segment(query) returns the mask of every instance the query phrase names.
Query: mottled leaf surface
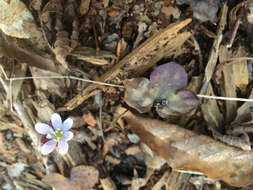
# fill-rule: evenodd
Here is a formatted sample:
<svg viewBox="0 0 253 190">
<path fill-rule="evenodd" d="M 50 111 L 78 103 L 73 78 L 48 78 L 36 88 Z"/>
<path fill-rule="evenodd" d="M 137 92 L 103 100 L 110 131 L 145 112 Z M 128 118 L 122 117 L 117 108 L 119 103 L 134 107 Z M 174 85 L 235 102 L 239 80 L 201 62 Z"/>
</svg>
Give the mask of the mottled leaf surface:
<svg viewBox="0 0 253 190">
<path fill-rule="evenodd" d="M 161 91 L 161 93 L 168 89 L 170 89 L 176 91 L 180 89 L 185 88 L 187 85 L 187 74 L 182 66 L 173 62 L 169 62 L 171 63 L 164 64 L 159 66 L 151 73 L 150 78 L 150 83 L 152 87 L 159 87 Z"/>
<path fill-rule="evenodd" d="M 149 111 L 153 105 L 153 103 L 155 99 L 154 95 L 152 95 L 151 91 L 152 93 L 150 82 L 147 78 L 134 78 L 136 79 L 132 79 L 126 82 L 125 87 L 126 87 L 125 98 L 126 103 L 130 106 L 136 109 L 141 113 L 143 113 Z"/>
<path fill-rule="evenodd" d="M 191 91 L 187 90 L 182 90 L 178 92 L 178 93 L 173 96 L 169 96 L 168 99 L 168 107 L 172 109 L 173 111 L 182 113 L 186 113 L 190 111 L 196 107 L 197 107 L 199 103 L 197 98 L 195 94 Z"/>
<path fill-rule="evenodd" d="M 152 73 L 151 72 L 150 81 L 146 78 L 138 78 L 132 79 L 126 82 L 125 87 L 126 88 L 125 95 L 125 100 L 128 105 L 136 109 L 141 113 L 148 112 L 153 105 L 154 101 L 156 102 L 155 105 L 157 113 L 162 117 L 165 118 L 170 115 L 173 115 L 177 113 L 186 113 L 190 111 L 198 106 L 198 100 L 194 93 L 188 90 L 183 90 L 187 85 L 187 74 L 182 66 L 173 62 L 172 62 L 158 66 Z"/>
</svg>

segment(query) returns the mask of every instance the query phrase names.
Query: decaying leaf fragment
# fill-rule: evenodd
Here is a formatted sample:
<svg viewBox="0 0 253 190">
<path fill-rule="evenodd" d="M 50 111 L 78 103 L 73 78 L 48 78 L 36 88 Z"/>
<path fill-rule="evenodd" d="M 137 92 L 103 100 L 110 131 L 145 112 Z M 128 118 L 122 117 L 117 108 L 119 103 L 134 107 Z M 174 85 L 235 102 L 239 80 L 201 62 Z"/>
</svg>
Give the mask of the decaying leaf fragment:
<svg viewBox="0 0 253 190">
<path fill-rule="evenodd" d="M 74 2 L 66 2 L 59 0 L 49 0 L 43 8 L 39 6 L 36 8 L 38 12 L 43 33 L 50 48 L 55 55 L 57 60 L 64 68 L 68 70 L 68 65 L 66 59 L 67 55 L 77 46 L 78 42 L 78 23 L 75 11 L 76 7 Z M 71 28 L 71 32 L 68 32 L 68 24 L 64 22 L 68 19 L 71 24 L 69 28 Z"/>
<path fill-rule="evenodd" d="M 143 78 L 138 78 L 132 79 L 126 82 L 125 87 L 126 87 L 125 98 L 126 103 L 130 106 L 136 109 L 141 113 L 143 113 L 149 111 L 153 105 L 154 99 L 155 99 L 155 95 L 151 93 L 151 88 L 150 81 L 146 78 L 145 78 L 141 77 Z"/>
<path fill-rule="evenodd" d="M 79 11 L 81 15 L 85 15 L 88 11 L 89 10 L 90 0 L 82 0 L 81 3 L 79 10 Z"/>
<path fill-rule="evenodd" d="M 235 97 L 237 96 L 236 92 L 236 88 L 235 81 L 236 75 L 234 71 L 232 66 L 228 66 L 223 68 L 223 87 L 221 91 L 221 95 L 225 97 Z M 229 123 L 235 118 L 236 114 L 236 112 L 237 102 L 231 101 L 227 101 L 225 102 L 226 106 L 226 122 Z M 219 58 L 220 62 L 224 62 L 226 60 L 231 57 L 231 51 L 227 50 L 229 49 L 223 45 L 220 46 Z"/>
<path fill-rule="evenodd" d="M 5 138 L 3 134 L 1 132 L 0 135 L 0 156 L 2 160 L 6 160 L 7 161 L 10 163 L 11 163 L 15 162 L 17 154 L 18 154 L 18 150 L 13 147 L 14 146 L 10 147 L 9 148 L 8 143 Z"/>
<path fill-rule="evenodd" d="M 110 52 L 101 50 L 98 52 L 97 53 L 95 49 L 88 47 L 86 47 L 82 46 L 84 47 L 79 47 L 72 51 L 70 55 L 75 57 L 80 60 L 86 61 L 96 65 L 105 65 L 111 63 L 106 59 L 116 59 L 116 56 Z"/>
<path fill-rule="evenodd" d="M 90 190 L 98 181 L 98 171 L 94 167 L 81 165 L 71 169 L 71 175 L 69 179 L 57 173 L 50 174 L 44 177 L 43 181 L 52 187 L 56 190 L 69 190 L 74 188 L 76 190 Z"/>
<path fill-rule="evenodd" d="M 234 65 L 232 66 L 234 75 L 235 85 L 242 90 L 244 90 L 248 84 L 249 82 L 248 72 L 247 61 L 242 61 L 236 64 L 232 64 Z M 247 55 L 247 51 L 241 46 L 239 46 L 235 53 L 236 54 L 235 57 L 243 57 Z"/>
<path fill-rule="evenodd" d="M 42 32 L 38 29 L 31 13 L 27 8 L 25 4 L 20 0 L 12 0 L 8 2 L 4 1 L 0 1 L 0 28 L 6 35 L 14 37 L 21 38 L 30 39 L 30 41 L 40 49 L 44 49 L 46 46 L 46 44 L 42 36 Z"/>
<path fill-rule="evenodd" d="M 145 143 L 155 152 L 162 156 L 173 169 L 181 169 L 201 172 L 213 179 L 220 179 L 231 185 L 240 187 L 241 186 L 245 186 L 253 183 L 253 152 L 247 151 L 243 151 L 237 148 L 232 147 L 216 141 L 209 137 L 202 135 L 196 134 L 193 132 L 185 129 L 173 124 L 169 124 L 164 122 L 152 119 L 136 116 L 129 111 L 124 117 L 126 120 L 131 130 L 140 137 L 141 141 Z"/>
<path fill-rule="evenodd" d="M 3 56 L 10 58 L 16 59 L 17 61 L 21 63 L 25 63 L 31 66 L 37 67 L 42 69 L 47 70 L 54 72 L 58 72 L 53 61 L 53 59 L 44 53 L 40 51 L 36 51 L 25 43 L 25 41 L 16 39 L 5 35 L 5 34 L 0 31 L 0 57 Z"/>
<path fill-rule="evenodd" d="M 180 4 L 188 4 L 192 7 L 193 11 L 193 16 L 203 22 L 210 20 L 210 21 L 214 21 L 216 17 L 217 12 L 219 7 L 219 2 L 221 1 L 215 0 L 211 1 L 207 0 L 197 1 L 199 0 L 177 0 L 177 3 Z"/>
</svg>

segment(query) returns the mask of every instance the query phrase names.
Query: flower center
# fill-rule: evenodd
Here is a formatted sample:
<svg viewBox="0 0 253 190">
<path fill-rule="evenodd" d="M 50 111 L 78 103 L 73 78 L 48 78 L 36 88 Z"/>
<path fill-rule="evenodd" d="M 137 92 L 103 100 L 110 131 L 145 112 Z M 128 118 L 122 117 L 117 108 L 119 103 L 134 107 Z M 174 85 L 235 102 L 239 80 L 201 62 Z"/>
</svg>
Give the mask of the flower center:
<svg viewBox="0 0 253 190">
<path fill-rule="evenodd" d="M 54 140 L 59 141 L 63 136 L 63 131 L 61 130 L 55 130 L 53 134 L 52 135 Z"/>
</svg>

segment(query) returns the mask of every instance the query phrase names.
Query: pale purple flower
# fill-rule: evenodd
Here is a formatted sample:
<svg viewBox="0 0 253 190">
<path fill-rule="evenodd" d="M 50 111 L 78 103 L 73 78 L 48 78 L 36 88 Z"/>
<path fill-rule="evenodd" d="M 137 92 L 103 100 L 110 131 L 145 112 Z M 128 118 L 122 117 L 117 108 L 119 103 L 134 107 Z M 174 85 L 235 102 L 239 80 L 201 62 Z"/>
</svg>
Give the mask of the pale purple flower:
<svg viewBox="0 0 253 190">
<path fill-rule="evenodd" d="M 37 132 L 45 136 L 46 138 L 46 143 L 44 143 L 42 147 L 41 152 L 43 155 L 47 155 L 53 151 L 57 146 L 59 151 L 62 155 L 67 154 L 68 150 L 68 144 L 67 142 L 73 138 L 73 132 L 69 131 L 72 126 L 73 122 L 74 121 L 70 118 L 66 119 L 63 123 L 59 114 L 55 113 L 51 116 L 51 122 L 52 126 L 49 125 L 44 123 L 36 123 L 35 128 Z"/>
</svg>

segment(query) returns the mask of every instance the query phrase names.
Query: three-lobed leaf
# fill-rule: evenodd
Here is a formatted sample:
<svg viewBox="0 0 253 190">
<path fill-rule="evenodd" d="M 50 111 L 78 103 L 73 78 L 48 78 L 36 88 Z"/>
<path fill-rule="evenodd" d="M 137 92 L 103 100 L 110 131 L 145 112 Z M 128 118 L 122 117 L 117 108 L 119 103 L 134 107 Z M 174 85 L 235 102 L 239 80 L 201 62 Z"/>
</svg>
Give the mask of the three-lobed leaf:
<svg viewBox="0 0 253 190">
<path fill-rule="evenodd" d="M 126 87 L 125 98 L 126 103 L 137 110 L 141 113 L 148 112 L 151 108 L 155 100 L 157 101 L 156 108 L 157 113 L 162 117 L 166 117 L 174 113 L 186 113 L 197 107 L 199 102 L 196 96 L 192 91 L 183 89 L 187 86 L 187 74 L 182 66 L 173 62 L 171 62 L 157 67 L 150 75 L 150 80 L 144 77 L 132 79 L 126 82 L 125 87 Z"/>
</svg>

